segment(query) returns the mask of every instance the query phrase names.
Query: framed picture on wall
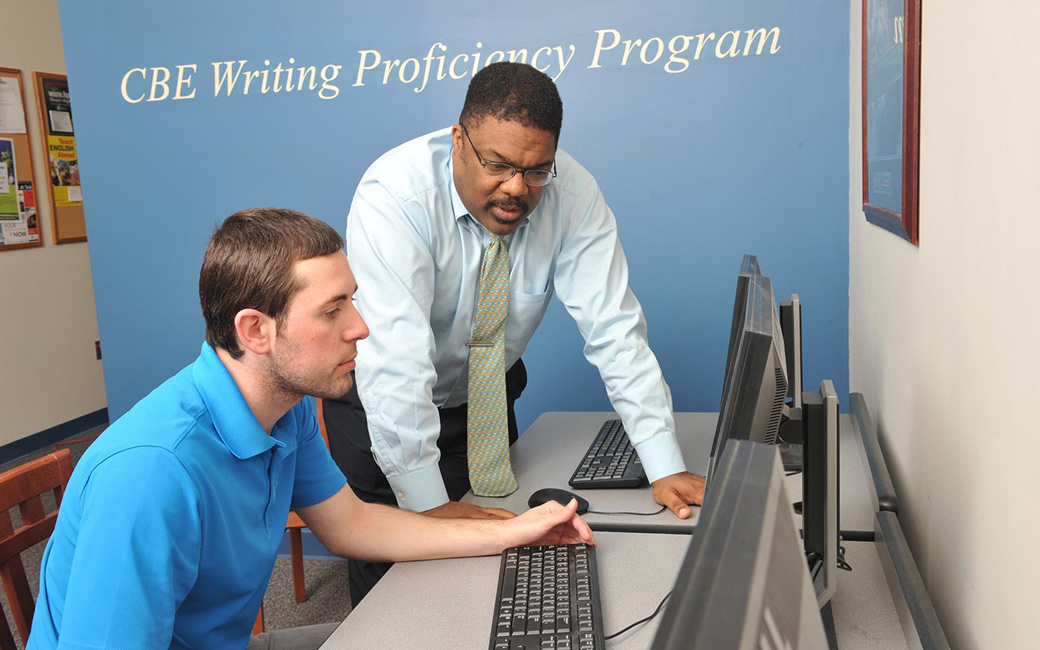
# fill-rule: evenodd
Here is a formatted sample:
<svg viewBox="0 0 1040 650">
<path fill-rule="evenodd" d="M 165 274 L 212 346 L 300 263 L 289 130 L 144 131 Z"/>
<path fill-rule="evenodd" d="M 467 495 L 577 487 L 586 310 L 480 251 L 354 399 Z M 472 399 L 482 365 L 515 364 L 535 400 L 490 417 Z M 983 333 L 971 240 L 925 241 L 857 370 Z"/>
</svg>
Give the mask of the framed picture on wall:
<svg viewBox="0 0 1040 650">
<path fill-rule="evenodd" d="M 863 208 L 867 220 L 899 235 L 914 244 L 918 244 L 918 193 L 920 98 L 920 29 L 921 0 L 863 0 L 862 82 Z"/>
</svg>

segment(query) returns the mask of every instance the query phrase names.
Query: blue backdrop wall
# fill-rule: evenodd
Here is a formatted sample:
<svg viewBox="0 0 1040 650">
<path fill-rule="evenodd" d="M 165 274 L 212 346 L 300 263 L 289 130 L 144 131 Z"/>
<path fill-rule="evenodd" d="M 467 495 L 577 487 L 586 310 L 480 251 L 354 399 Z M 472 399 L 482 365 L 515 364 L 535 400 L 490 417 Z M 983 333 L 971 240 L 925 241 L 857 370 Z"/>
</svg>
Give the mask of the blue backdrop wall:
<svg viewBox="0 0 1040 650">
<path fill-rule="evenodd" d="M 177 3 L 125 0 L 89 3 L 61 0 L 60 9 L 79 152 L 98 317 L 104 348 L 109 412 L 115 417 L 197 355 L 204 331 L 197 300 L 197 274 L 212 227 L 244 206 L 289 206 L 325 220 L 342 232 L 354 187 L 371 160 L 398 143 L 456 121 L 472 71 L 494 60 L 522 57 L 557 79 L 566 112 L 560 144 L 595 174 L 617 216 L 636 294 L 646 310 L 651 344 L 660 359 L 678 410 L 717 410 L 735 280 L 742 252 L 755 252 L 781 300 L 796 291 L 804 301 L 805 388 L 831 377 L 846 402 L 848 381 L 848 7 L 824 0 L 553 2 L 531 8 L 455 1 L 384 0 L 377 3 L 183 0 Z M 581 335 L 555 300 L 525 356 L 532 382 L 518 406 L 522 428 L 544 410 L 604 410 L 610 408 L 596 371 L 583 359 Z"/>
</svg>

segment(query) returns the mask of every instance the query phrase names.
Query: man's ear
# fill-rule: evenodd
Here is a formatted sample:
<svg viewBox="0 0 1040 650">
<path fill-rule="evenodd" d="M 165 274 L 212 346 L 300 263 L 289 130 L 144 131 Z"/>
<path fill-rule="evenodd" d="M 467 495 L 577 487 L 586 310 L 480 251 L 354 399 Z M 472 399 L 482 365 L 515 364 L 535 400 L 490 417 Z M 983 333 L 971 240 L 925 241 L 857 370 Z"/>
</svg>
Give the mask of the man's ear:
<svg viewBox="0 0 1040 650">
<path fill-rule="evenodd" d="M 461 156 L 463 151 L 462 142 L 463 134 L 461 124 L 457 123 L 452 126 L 453 149 L 452 156 Z"/>
<path fill-rule="evenodd" d="M 270 350 L 277 333 L 275 320 L 269 316 L 255 309 L 250 308 L 239 311 L 235 317 L 235 326 L 237 337 L 242 347 L 256 354 L 267 354 Z"/>
</svg>

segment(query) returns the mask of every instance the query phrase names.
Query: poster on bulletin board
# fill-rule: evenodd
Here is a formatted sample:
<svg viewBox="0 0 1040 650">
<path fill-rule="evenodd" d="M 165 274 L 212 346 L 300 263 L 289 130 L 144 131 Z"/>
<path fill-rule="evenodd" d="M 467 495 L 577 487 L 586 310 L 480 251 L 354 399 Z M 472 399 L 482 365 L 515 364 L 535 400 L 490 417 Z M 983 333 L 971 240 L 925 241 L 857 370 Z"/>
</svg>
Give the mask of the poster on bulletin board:
<svg viewBox="0 0 1040 650">
<path fill-rule="evenodd" d="M 35 72 L 36 88 L 41 127 L 48 158 L 49 198 L 51 205 L 53 236 L 55 244 L 86 241 L 86 234 L 78 160 L 72 110 L 67 78 L 63 75 Z"/>
<path fill-rule="evenodd" d="M 7 250 L 42 246 L 37 212 L 31 153 L 27 132 L 20 70 L 0 67 L 0 250 Z"/>
</svg>

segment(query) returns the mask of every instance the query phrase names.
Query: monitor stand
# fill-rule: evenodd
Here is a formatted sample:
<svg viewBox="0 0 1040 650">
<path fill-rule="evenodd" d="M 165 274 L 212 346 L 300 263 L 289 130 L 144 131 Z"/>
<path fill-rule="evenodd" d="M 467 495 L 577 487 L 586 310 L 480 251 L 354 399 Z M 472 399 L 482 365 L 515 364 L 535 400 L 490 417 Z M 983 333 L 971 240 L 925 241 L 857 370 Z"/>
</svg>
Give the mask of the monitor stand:
<svg viewBox="0 0 1040 650">
<path fill-rule="evenodd" d="M 803 445 L 783 442 L 778 442 L 777 447 L 780 452 L 781 458 L 785 472 L 800 472 L 803 468 Z"/>
<path fill-rule="evenodd" d="M 803 449 L 802 445 L 803 435 L 802 408 L 786 405 L 784 409 L 781 423 L 778 431 L 777 446 L 780 452 L 783 465 L 785 472 L 794 472 L 801 471 L 803 467 Z"/>
</svg>

